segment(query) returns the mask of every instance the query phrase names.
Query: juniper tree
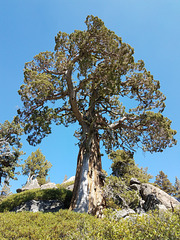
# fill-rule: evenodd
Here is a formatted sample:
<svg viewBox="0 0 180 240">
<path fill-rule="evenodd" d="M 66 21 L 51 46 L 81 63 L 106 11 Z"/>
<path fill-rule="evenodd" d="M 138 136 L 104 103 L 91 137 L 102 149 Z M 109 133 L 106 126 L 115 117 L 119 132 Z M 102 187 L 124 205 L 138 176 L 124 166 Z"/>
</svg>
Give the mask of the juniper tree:
<svg viewBox="0 0 180 240">
<path fill-rule="evenodd" d="M 22 153 L 20 150 L 21 146 L 22 146 L 20 140 L 20 135 L 22 135 L 22 129 L 15 119 L 12 122 L 6 121 L 2 124 L 0 122 L 0 185 L 3 177 L 6 183 L 6 179 L 16 179 L 15 176 L 15 170 L 19 165 L 19 158 Z"/>
<path fill-rule="evenodd" d="M 34 176 L 35 177 L 37 178 L 39 184 L 41 185 L 46 183 L 46 177 L 48 174 L 49 169 L 52 167 L 52 164 L 46 160 L 45 156 L 42 153 L 40 149 L 35 150 L 37 151 L 31 153 L 31 155 L 27 158 L 22 166 L 22 171 L 23 175 L 27 175 L 29 179 Z"/>
<path fill-rule="evenodd" d="M 135 62 L 133 57 L 134 51 L 131 46 L 123 42 L 121 38 L 112 31 L 106 28 L 102 20 L 97 17 L 92 16 L 88 16 L 85 22 L 87 29 L 83 31 L 77 30 L 70 34 L 59 32 L 55 38 L 55 48 L 53 52 L 48 51 L 39 53 L 32 61 L 25 64 L 24 73 L 24 83 L 20 88 L 19 92 L 24 106 L 18 111 L 21 122 L 23 122 L 25 131 L 28 135 L 27 139 L 31 145 L 35 145 L 41 142 L 44 137 L 51 133 L 51 125 L 54 121 L 57 125 L 63 124 L 65 127 L 78 121 L 79 127 L 75 134 L 79 140 L 79 151 L 77 164 L 76 177 L 71 205 L 71 209 L 82 212 L 87 212 L 95 214 L 103 207 L 104 199 L 101 187 L 103 184 L 101 177 L 101 165 L 100 140 L 108 153 L 113 148 L 120 148 L 126 150 L 134 151 L 135 147 L 141 147 L 144 151 L 157 152 L 162 152 L 167 146 L 171 146 L 176 143 L 174 136 L 176 132 L 171 129 L 171 121 L 162 115 L 165 105 L 165 96 L 161 93 L 159 81 L 155 80 L 150 72 L 146 70 L 144 62 L 141 60 Z M 128 107 L 126 99 L 132 99 L 132 107 Z"/>
</svg>

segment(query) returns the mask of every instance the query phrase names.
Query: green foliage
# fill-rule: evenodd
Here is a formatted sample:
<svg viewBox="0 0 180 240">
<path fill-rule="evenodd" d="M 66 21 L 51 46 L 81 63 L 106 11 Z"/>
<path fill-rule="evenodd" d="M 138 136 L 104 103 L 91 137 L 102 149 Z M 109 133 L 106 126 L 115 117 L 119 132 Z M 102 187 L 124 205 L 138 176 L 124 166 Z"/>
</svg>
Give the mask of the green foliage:
<svg viewBox="0 0 180 240">
<path fill-rule="evenodd" d="M 35 176 L 37 179 L 39 184 L 41 185 L 46 183 L 46 177 L 48 174 L 49 169 L 52 167 L 52 164 L 46 160 L 45 156 L 42 153 L 40 149 L 38 149 L 34 152 L 32 152 L 32 154 L 26 159 L 24 164 L 22 166 L 22 171 L 23 175 L 28 175 L 30 179 L 32 177 L 30 176 Z"/>
<path fill-rule="evenodd" d="M 174 186 L 175 190 L 174 197 L 176 197 L 179 201 L 180 199 L 180 181 L 176 176 L 175 178 L 175 182 Z"/>
<path fill-rule="evenodd" d="M 2 186 L 0 193 L 0 202 L 1 202 L 8 196 L 12 194 L 11 190 L 10 189 L 9 183 L 8 183 L 5 181 Z"/>
<path fill-rule="evenodd" d="M 19 166 L 19 158 L 23 153 L 24 152 L 20 151 L 21 146 L 20 137 L 21 136 L 23 131 L 19 124 L 17 122 L 17 116 L 12 122 L 6 121 L 2 124 L 0 122 L 0 184 L 2 180 L 2 178 L 7 179 L 16 179 L 15 174 L 15 168 Z"/>
<path fill-rule="evenodd" d="M 162 115 L 165 105 L 165 97 L 160 91 L 160 84 L 146 68 L 142 60 L 135 62 L 133 57 L 134 49 L 128 44 L 123 42 L 121 38 L 112 31 L 106 28 L 102 20 L 91 15 L 86 18 L 86 30 L 83 31 L 77 30 L 70 34 L 59 32 L 55 38 L 55 48 L 54 52 L 47 51 L 37 54 L 32 61 L 25 64 L 24 73 L 24 83 L 20 88 L 19 93 L 23 103 L 23 108 L 18 110 L 19 117 L 24 126 L 25 133 L 27 133 L 29 143 L 33 145 L 39 144 L 45 136 L 51 133 L 51 125 L 53 122 L 67 126 L 77 121 L 81 128 L 76 135 L 81 142 L 84 134 L 91 134 L 97 131 L 108 153 L 113 148 L 122 148 L 130 150 L 134 150 L 136 146 L 140 147 L 145 151 L 156 152 L 160 152 L 168 146 L 170 147 L 176 143 L 174 136 L 177 132 L 171 129 L 171 121 Z M 127 107 L 124 100 L 126 97 L 133 100 L 132 108 Z"/>
<path fill-rule="evenodd" d="M 9 211 L 10 211 L 17 206 L 18 206 L 22 203 L 24 203 L 30 200 L 58 200 L 62 201 L 65 205 L 65 208 L 69 208 L 70 203 L 72 195 L 72 192 L 63 188 L 60 188 L 56 189 L 45 189 L 43 190 L 37 189 L 25 191 L 20 193 L 11 195 L 5 199 L 0 203 L 0 212 Z"/>
<path fill-rule="evenodd" d="M 170 181 L 167 176 L 163 171 L 159 171 L 159 173 L 156 177 L 156 179 L 154 183 L 157 186 L 164 191 L 170 195 L 174 195 L 175 189 L 171 182 Z"/>
<path fill-rule="evenodd" d="M 119 178 L 115 176 L 111 176 L 106 178 L 104 189 L 104 193 L 107 200 L 107 207 L 110 208 L 116 208 L 116 209 L 124 207 L 132 207 L 130 208 L 135 209 L 138 207 L 139 201 L 139 197 L 138 193 L 134 190 L 130 189 L 120 177 Z"/>
<path fill-rule="evenodd" d="M 138 216 L 134 216 L 128 219 L 124 219 L 117 221 L 110 219 L 110 220 L 106 217 L 101 220 L 87 214 L 81 214 L 66 210 L 61 210 L 56 213 L 32 213 L 28 212 L 18 213 L 0 213 L 0 239 L 4 240 L 5 239 L 20 239 L 27 240 L 25 239 L 38 240 L 42 239 L 49 240 L 56 240 L 60 239 L 71 240 L 80 240 L 84 239 L 88 240 L 92 239 L 101 240 L 118 240 L 122 239 L 127 240 L 131 239 L 134 240 L 145 240 L 156 239 L 161 240 L 180 239 L 180 212 L 170 213 L 171 212 L 163 213 L 152 213 L 148 215 Z"/>
<path fill-rule="evenodd" d="M 132 155 L 130 152 L 126 152 L 122 150 L 118 150 L 114 152 L 112 152 L 109 156 L 109 157 L 113 162 L 111 166 L 112 170 L 112 174 L 115 176 L 120 177 L 123 182 L 128 186 L 129 186 L 130 180 L 131 178 L 135 178 L 141 182 L 144 183 L 148 183 L 149 181 L 152 177 L 151 175 L 147 173 L 147 167 L 146 169 L 140 168 L 136 165 Z"/>
<path fill-rule="evenodd" d="M 57 187 L 62 188 L 67 188 L 69 186 L 74 184 L 74 181 L 70 181 L 70 182 L 60 184 L 56 184 Z"/>
<path fill-rule="evenodd" d="M 116 150 L 118 151 L 114 151 L 109 154 L 109 157 L 113 162 L 111 166 L 112 170 L 112 175 L 106 178 L 104 189 L 106 199 L 107 203 L 107 207 L 114 208 L 129 207 L 135 210 L 138 206 L 140 197 L 138 192 L 130 188 L 130 181 L 132 178 L 136 178 L 138 180 L 142 183 L 148 183 L 149 181 L 152 177 L 151 175 L 147 173 L 147 169 L 140 168 L 136 165 L 132 154 L 123 150 Z"/>
</svg>

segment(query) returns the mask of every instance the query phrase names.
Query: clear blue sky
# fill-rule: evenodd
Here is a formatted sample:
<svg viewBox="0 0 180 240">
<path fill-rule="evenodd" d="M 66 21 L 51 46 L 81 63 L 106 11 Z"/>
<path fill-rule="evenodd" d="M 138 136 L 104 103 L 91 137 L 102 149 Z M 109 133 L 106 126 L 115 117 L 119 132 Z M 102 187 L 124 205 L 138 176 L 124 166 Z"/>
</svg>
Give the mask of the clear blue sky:
<svg viewBox="0 0 180 240">
<path fill-rule="evenodd" d="M 180 0 L 174 0 L 102 0 L 37 0 L 0 0 L 0 122 L 2 123 L 6 120 L 12 121 L 13 117 L 16 113 L 17 108 L 21 106 L 21 102 L 17 92 L 21 84 L 23 84 L 23 71 L 24 63 L 32 60 L 33 56 L 42 51 L 48 50 L 53 51 L 54 45 L 54 38 L 59 31 L 70 33 L 76 29 L 84 30 L 85 26 L 84 22 L 87 15 L 91 14 L 102 19 L 107 27 L 112 30 L 135 49 L 135 60 L 144 59 L 147 68 L 161 84 L 161 91 L 167 96 L 165 115 L 172 120 L 172 128 L 178 131 L 175 139 L 180 140 L 180 81 L 179 77 L 180 63 Z M 65 174 L 69 177 L 75 174 L 78 150 L 78 146 L 74 145 L 77 142 L 73 134 L 78 125 L 74 125 L 68 128 L 61 126 L 53 126 L 53 133 L 43 140 L 42 144 L 36 147 L 30 147 L 23 136 L 23 149 L 26 153 L 25 159 L 40 146 L 43 153 L 53 166 L 50 172 L 50 178 L 52 182 L 59 183 L 63 181 Z M 174 183 L 175 176 L 180 177 L 180 152 L 179 145 L 166 150 L 162 153 L 153 153 L 155 154 L 143 153 L 140 149 L 135 155 L 135 159 L 139 166 L 148 167 L 150 173 L 155 176 L 161 169 L 167 174 L 170 181 Z M 17 182 L 11 182 L 13 192 L 27 180 L 21 176 Z M 103 168 L 110 173 L 109 167 L 112 164 L 106 155 L 102 158 L 103 164 Z"/>
</svg>

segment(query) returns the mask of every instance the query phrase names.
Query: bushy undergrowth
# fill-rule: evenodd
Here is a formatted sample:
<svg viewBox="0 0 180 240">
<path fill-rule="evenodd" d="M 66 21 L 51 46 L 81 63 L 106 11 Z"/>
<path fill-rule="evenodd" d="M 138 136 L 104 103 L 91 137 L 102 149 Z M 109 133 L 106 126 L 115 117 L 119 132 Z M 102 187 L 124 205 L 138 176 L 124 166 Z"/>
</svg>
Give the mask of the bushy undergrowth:
<svg viewBox="0 0 180 240">
<path fill-rule="evenodd" d="M 26 191 L 16 194 L 11 195 L 3 200 L 0 204 L 0 212 L 9 211 L 11 211 L 14 207 L 18 206 L 23 203 L 32 200 L 58 200 L 64 203 L 64 207 L 67 208 L 69 208 L 70 203 L 72 195 L 72 192 L 68 190 L 61 188 L 57 188 L 59 189 L 43 189 L 45 190 L 35 189 Z"/>
<path fill-rule="evenodd" d="M 107 207 L 111 208 L 115 208 L 117 209 L 129 206 L 130 207 L 133 209 L 136 209 L 139 203 L 139 198 L 138 193 L 134 190 L 130 189 L 120 177 L 112 176 L 112 175 L 108 177 L 107 176 L 105 183 L 104 190 L 105 198 L 106 196 Z"/>
<path fill-rule="evenodd" d="M 27 240 L 25 239 L 37 240 L 41 239 L 52 240 L 60 239 L 77 240 L 90 239 L 95 240 L 105 240 L 103 239 L 112 240 L 122 240 L 120 239 L 128 240 L 132 239 L 145 240 L 145 239 L 150 240 L 154 239 L 163 240 L 167 240 L 180 239 L 180 212 L 170 213 L 153 213 L 142 216 L 135 216 L 131 218 L 118 221 L 111 220 L 106 217 L 101 220 L 87 214 L 81 214 L 69 211 L 70 210 L 61 210 L 56 213 L 32 213 L 28 212 L 16 213 L 12 212 L 0 213 L 0 240 L 9 239 L 20 239 Z"/>
</svg>

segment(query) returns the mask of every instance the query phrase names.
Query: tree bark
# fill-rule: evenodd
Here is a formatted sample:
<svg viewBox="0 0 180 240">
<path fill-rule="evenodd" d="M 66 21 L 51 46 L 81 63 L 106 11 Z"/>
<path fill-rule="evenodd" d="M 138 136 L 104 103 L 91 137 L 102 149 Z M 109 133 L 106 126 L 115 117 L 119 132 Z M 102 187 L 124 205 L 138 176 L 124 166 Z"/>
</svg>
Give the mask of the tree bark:
<svg viewBox="0 0 180 240">
<path fill-rule="evenodd" d="M 76 174 L 74 187 L 72 200 L 71 202 L 70 209 L 79 212 L 86 212 L 93 215 L 97 215 L 100 218 L 102 214 L 102 210 L 105 205 L 105 200 L 103 194 L 102 188 L 103 184 L 103 180 L 101 176 L 102 167 L 101 162 L 100 148 L 99 144 L 98 133 L 90 135 L 90 137 L 86 137 L 81 144 L 78 156 Z"/>
</svg>

